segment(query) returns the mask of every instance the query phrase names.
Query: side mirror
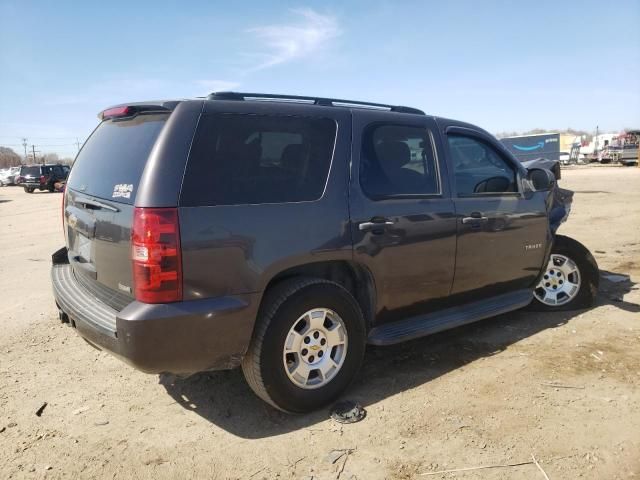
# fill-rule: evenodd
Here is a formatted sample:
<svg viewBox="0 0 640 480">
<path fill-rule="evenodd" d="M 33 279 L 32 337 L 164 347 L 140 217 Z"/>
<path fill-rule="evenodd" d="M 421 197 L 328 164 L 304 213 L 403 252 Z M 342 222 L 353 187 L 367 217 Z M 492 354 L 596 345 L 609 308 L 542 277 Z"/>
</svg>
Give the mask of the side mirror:
<svg viewBox="0 0 640 480">
<path fill-rule="evenodd" d="M 554 187 L 556 183 L 556 179 L 554 175 L 551 171 L 544 169 L 534 168 L 529 170 L 527 178 L 532 184 L 536 192 L 537 191 L 549 191 Z"/>
</svg>

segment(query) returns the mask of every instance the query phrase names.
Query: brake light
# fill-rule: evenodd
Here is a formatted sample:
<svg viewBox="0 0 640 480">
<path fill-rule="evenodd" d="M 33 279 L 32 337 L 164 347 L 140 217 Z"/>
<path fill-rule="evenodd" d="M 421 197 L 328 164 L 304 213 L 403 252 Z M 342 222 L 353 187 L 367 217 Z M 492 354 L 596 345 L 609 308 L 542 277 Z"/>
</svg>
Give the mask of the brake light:
<svg viewBox="0 0 640 480">
<path fill-rule="evenodd" d="M 178 212 L 176 208 L 145 208 L 135 207 L 132 234 L 132 257 L 134 292 L 136 300 L 148 303 L 163 303 L 174 302 L 182 300 L 182 272 Z"/>
<path fill-rule="evenodd" d="M 134 110 L 132 107 L 126 106 L 121 106 L 119 107 L 115 107 L 104 110 L 100 115 L 102 120 L 109 119 L 107 118 L 122 117 L 127 116 L 132 114 Z"/>
<path fill-rule="evenodd" d="M 45 183 L 46 181 L 46 177 L 43 175 L 41 175 L 39 180 L 41 184 Z"/>
</svg>

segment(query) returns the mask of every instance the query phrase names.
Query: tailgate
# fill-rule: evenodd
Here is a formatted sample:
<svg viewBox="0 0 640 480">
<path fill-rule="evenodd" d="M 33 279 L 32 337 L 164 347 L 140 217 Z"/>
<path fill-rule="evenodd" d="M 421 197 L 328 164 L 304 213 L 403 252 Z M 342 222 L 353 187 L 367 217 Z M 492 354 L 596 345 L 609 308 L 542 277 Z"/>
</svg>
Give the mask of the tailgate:
<svg viewBox="0 0 640 480">
<path fill-rule="evenodd" d="M 64 212 L 65 231 L 69 260 L 76 278 L 89 292 L 106 304 L 119 311 L 133 300 L 132 264 L 131 255 L 131 231 L 134 209 L 135 196 L 150 153 L 168 117 L 168 113 L 137 114 L 133 117 L 105 120 L 99 125 L 84 145 L 75 162 L 67 183 Z"/>
<path fill-rule="evenodd" d="M 132 288 L 131 248 L 130 243 L 133 206 L 114 202 L 110 202 L 83 194 L 69 189 L 66 195 L 66 233 L 69 261 L 79 282 L 96 297 L 113 308 L 119 311 L 133 300 Z"/>
</svg>

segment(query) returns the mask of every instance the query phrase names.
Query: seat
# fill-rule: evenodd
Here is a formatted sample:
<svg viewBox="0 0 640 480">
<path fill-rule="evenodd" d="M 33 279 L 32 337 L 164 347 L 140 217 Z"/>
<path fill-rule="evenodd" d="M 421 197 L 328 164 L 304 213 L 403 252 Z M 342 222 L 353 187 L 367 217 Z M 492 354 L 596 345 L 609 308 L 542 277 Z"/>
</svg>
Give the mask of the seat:
<svg viewBox="0 0 640 480">
<path fill-rule="evenodd" d="M 288 144 L 283 150 L 281 156 L 280 163 L 281 167 L 289 171 L 298 173 L 304 166 L 304 144 Z"/>
<path fill-rule="evenodd" d="M 411 151 L 406 143 L 399 141 L 385 141 L 375 146 L 375 151 L 380 169 L 386 178 L 388 185 L 388 193 L 419 193 L 424 191 L 424 179 L 423 175 L 416 171 L 405 167 L 411 162 Z"/>
</svg>

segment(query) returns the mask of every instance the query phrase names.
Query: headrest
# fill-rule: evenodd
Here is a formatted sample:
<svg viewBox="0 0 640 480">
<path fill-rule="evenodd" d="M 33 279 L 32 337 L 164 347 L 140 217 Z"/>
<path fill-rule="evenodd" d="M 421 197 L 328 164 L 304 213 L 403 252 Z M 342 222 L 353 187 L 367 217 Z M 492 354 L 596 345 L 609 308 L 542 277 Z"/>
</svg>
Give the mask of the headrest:
<svg viewBox="0 0 640 480">
<path fill-rule="evenodd" d="M 400 141 L 385 141 L 375 146 L 376 153 L 379 161 L 382 165 L 401 167 L 408 164 L 411 159 L 411 153 L 407 144 Z"/>
<path fill-rule="evenodd" d="M 304 148 L 303 144 L 288 144 L 283 150 L 281 157 L 281 165 L 285 168 L 291 170 L 295 170 L 303 167 L 303 162 Z"/>
</svg>

